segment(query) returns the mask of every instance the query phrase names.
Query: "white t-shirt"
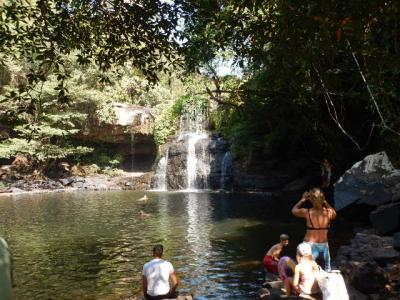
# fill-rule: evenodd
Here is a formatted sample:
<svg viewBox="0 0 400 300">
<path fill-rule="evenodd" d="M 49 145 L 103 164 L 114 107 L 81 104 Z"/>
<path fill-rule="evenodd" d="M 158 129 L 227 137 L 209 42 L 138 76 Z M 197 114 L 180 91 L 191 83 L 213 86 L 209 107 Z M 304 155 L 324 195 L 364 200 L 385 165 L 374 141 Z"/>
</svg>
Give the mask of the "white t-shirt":
<svg viewBox="0 0 400 300">
<path fill-rule="evenodd" d="M 165 260 L 159 258 L 155 258 L 144 265 L 142 275 L 147 277 L 147 294 L 151 296 L 155 296 L 167 294 L 170 290 L 169 279 L 170 274 L 174 273 L 174 269 L 171 263 Z"/>
</svg>

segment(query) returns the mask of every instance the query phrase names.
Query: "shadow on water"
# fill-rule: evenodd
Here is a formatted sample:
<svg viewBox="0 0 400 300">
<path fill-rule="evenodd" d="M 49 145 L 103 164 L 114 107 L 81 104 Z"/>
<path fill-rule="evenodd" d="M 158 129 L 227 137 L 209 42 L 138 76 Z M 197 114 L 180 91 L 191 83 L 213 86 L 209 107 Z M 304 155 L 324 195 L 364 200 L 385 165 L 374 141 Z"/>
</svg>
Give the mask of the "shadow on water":
<svg viewBox="0 0 400 300">
<path fill-rule="evenodd" d="M 171 261 L 181 278 L 181 290 L 193 293 L 196 299 L 253 299 L 263 277 L 261 259 L 270 246 L 278 241 L 280 233 L 284 232 L 292 236 L 288 254 L 293 256 L 296 244 L 302 240 L 304 233 L 304 221 L 291 217 L 288 201 L 271 199 L 268 195 L 248 194 L 201 193 L 118 192 L 64 193 L 22 196 L 0 200 L 0 234 L 8 240 L 14 256 L 14 273 L 16 284 L 16 299 L 120 299 L 125 296 L 140 294 L 142 265 L 150 258 L 152 244 L 162 243 L 166 249 L 165 258 Z M 333 248 L 349 239 L 352 231 L 344 221 L 335 225 L 332 240 Z"/>
</svg>

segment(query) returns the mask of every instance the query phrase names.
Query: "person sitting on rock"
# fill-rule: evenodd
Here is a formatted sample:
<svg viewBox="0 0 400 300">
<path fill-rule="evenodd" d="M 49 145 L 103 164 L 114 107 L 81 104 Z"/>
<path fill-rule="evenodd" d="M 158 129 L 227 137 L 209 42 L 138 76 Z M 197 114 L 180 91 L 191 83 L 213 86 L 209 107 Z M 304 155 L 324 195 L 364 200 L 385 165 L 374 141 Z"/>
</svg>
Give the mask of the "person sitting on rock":
<svg viewBox="0 0 400 300">
<path fill-rule="evenodd" d="M 280 237 L 280 243 L 278 243 L 272 246 L 268 251 L 264 257 L 263 262 L 265 269 L 269 272 L 277 274 L 278 272 L 278 262 L 284 247 L 288 246 L 289 242 L 289 236 L 286 234 L 281 234 Z"/>
<path fill-rule="evenodd" d="M 305 192 L 299 202 L 292 208 L 292 212 L 296 217 L 306 218 L 307 230 L 303 241 L 309 243 L 312 249 L 312 255 L 316 261 L 321 255 L 323 258 L 325 271 L 330 271 L 331 268 L 330 263 L 330 256 L 328 240 L 328 233 L 331 221 L 336 217 L 336 211 L 325 199 L 321 189 L 315 188 L 309 192 Z M 301 207 L 306 201 L 310 201 L 313 207 L 308 209 Z"/>
<path fill-rule="evenodd" d="M 294 275 L 295 268 L 296 264 L 291 258 L 287 256 L 284 256 L 280 258 L 278 264 L 278 270 L 279 276 L 282 282 L 286 282 L 284 281 L 289 277 L 293 277 Z"/>
<path fill-rule="evenodd" d="M 145 264 L 143 268 L 142 277 L 143 290 L 144 296 L 146 300 L 174 299 L 177 297 L 176 289 L 179 283 L 179 279 L 171 263 L 167 261 L 162 259 L 163 251 L 163 246 L 160 244 L 153 246 L 153 259 Z M 172 283 L 172 288 L 170 288 L 169 279 Z"/>
<path fill-rule="evenodd" d="M 320 290 L 315 275 L 319 271 L 319 267 L 312 257 L 312 251 L 311 247 L 309 243 L 304 242 L 299 244 L 297 248 L 296 259 L 298 263 L 295 268 L 294 277 L 287 277 L 284 282 L 285 290 L 288 297 L 294 292 L 301 295 L 312 295 L 320 293 Z"/>
</svg>

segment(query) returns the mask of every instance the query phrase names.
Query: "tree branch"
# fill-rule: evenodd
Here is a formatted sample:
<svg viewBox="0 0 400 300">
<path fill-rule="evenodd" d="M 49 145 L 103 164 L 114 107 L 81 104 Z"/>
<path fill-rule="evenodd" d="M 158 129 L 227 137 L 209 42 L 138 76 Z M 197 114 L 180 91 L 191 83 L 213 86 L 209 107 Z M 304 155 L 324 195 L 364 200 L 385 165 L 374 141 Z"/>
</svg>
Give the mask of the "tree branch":
<svg viewBox="0 0 400 300">
<path fill-rule="evenodd" d="M 378 114 L 380 119 L 381 123 L 380 127 L 384 128 L 397 135 L 400 136 L 400 133 L 388 126 L 382 114 L 375 98 L 372 92 L 368 83 L 367 82 L 363 72 L 357 59 L 354 52 L 352 50 L 350 43 L 348 39 L 346 39 L 347 44 L 351 52 L 353 58 L 357 66 L 359 72 L 365 84 L 371 99 Z"/>
</svg>

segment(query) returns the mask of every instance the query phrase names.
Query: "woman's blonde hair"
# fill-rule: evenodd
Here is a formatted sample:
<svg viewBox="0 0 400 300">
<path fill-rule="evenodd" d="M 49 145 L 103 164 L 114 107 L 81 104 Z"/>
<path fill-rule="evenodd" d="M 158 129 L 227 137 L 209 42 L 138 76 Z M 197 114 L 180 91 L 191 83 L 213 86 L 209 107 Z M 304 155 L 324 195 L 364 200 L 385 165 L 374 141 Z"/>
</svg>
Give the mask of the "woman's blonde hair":
<svg viewBox="0 0 400 300">
<path fill-rule="evenodd" d="M 325 200 L 323 192 L 318 188 L 315 188 L 309 191 L 311 192 L 308 193 L 308 197 L 313 206 L 321 207 L 323 204 Z"/>
</svg>

